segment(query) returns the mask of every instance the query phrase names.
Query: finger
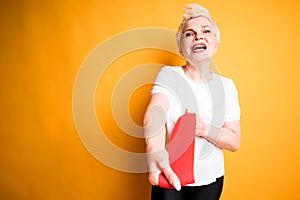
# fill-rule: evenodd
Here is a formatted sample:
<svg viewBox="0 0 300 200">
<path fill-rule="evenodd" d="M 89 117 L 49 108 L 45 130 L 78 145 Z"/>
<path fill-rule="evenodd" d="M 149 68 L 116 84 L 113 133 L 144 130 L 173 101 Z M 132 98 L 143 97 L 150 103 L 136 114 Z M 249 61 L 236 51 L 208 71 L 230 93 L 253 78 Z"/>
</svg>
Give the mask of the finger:
<svg viewBox="0 0 300 200">
<path fill-rule="evenodd" d="M 156 171 L 154 172 L 149 172 L 148 179 L 149 183 L 152 185 L 158 185 L 159 181 L 159 177 L 160 171 Z"/>
<path fill-rule="evenodd" d="M 182 190 L 181 189 L 181 184 L 179 179 L 172 169 L 171 168 L 170 166 L 167 167 L 162 169 L 161 171 L 163 172 L 167 179 L 170 184 L 178 191 Z"/>
<path fill-rule="evenodd" d="M 188 113 L 188 109 L 186 107 L 185 112 L 186 115 Z"/>
<path fill-rule="evenodd" d="M 202 122 L 201 122 L 197 124 L 196 131 L 196 135 L 200 137 L 202 137 L 205 133 L 205 124 Z"/>
</svg>

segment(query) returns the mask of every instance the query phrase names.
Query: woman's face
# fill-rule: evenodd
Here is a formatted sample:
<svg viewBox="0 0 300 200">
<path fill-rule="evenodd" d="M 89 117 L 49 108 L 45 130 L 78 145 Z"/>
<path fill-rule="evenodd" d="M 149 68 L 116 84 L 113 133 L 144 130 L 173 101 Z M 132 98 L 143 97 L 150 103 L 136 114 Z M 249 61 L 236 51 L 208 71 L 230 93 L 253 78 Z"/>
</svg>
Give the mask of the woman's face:
<svg viewBox="0 0 300 200">
<path fill-rule="evenodd" d="M 180 46 L 183 55 L 187 61 L 193 62 L 202 61 L 206 59 L 210 59 L 215 53 L 218 47 L 218 43 L 217 41 L 215 32 L 212 24 L 207 18 L 203 17 L 200 17 L 189 20 L 184 27 Z"/>
</svg>

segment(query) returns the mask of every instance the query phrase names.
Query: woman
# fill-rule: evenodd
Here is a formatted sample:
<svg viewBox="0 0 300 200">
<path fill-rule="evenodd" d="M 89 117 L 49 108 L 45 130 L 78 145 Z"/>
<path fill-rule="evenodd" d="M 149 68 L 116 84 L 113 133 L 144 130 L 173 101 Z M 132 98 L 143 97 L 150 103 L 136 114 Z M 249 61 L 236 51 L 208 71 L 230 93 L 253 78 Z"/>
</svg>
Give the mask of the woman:
<svg viewBox="0 0 300 200">
<path fill-rule="evenodd" d="M 146 111 L 144 119 L 144 127 L 145 133 L 149 167 L 149 182 L 153 185 L 152 190 L 152 199 L 159 200 L 173 200 L 196 199 L 215 200 L 220 198 L 223 186 L 224 172 L 224 165 L 223 150 L 235 151 L 239 148 L 241 136 L 240 127 L 240 111 L 237 90 L 232 80 L 218 75 L 209 70 L 212 56 L 216 53 L 220 42 L 220 34 L 218 28 L 207 10 L 203 7 L 197 4 L 188 4 L 185 10 L 184 18 L 177 33 L 179 50 L 186 61 L 186 66 L 169 67 L 169 66 L 162 68 L 153 87 L 151 99 Z M 194 182 L 186 185 L 182 186 L 180 180 L 170 166 L 166 149 L 165 151 L 166 133 L 170 136 L 178 118 L 186 112 L 192 112 L 197 114 L 197 121 L 195 129 L 195 137 L 194 162 L 193 166 L 194 174 Z M 163 188 L 158 186 L 160 173 L 164 175 L 174 189 Z M 182 101 L 178 100 L 178 96 L 186 96 L 190 88 L 195 98 L 189 98 Z M 163 83 L 163 81 L 172 82 L 167 88 Z M 184 103 L 184 101 L 191 101 L 192 103 Z M 174 76 L 180 77 L 174 80 Z M 171 84 L 177 82 L 177 86 Z M 205 149 L 207 145 L 212 147 Z M 183 85 L 188 85 L 183 87 L 178 87 Z"/>
</svg>

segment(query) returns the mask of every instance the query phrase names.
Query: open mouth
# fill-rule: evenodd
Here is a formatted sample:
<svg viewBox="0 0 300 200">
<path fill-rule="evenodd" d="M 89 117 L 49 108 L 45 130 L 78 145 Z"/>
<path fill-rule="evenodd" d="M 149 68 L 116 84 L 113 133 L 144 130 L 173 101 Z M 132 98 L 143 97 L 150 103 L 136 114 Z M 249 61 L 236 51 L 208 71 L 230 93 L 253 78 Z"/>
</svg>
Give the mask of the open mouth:
<svg viewBox="0 0 300 200">
<path fill-rule="evenodd" d="M 204 45 L 198 45 L 194 47 L 193 50 L 206 50 L 206 46 Z"/>
</svg>

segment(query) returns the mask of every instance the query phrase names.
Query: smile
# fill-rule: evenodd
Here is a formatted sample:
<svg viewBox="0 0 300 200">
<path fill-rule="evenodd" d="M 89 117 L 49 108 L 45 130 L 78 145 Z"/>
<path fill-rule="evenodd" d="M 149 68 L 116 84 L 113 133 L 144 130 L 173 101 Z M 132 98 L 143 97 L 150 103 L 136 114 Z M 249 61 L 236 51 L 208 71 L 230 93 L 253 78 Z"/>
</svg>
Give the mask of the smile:
<svg viewBox="0 0 300 200">
<path fill-rule="evenodd" d="M 204 45 L 198 45 L 194 47 L 193 50 L 206 50 L 206 46 Z"/>
<path fill-rule="evenodd" d="M 195 53 L 199 53 L 205 51 L 207 48 L 206 44 L 201 43 L 197 43 L 199 44 L 195 44 L 192 48 L 192 51 Z"/>
</svg>

